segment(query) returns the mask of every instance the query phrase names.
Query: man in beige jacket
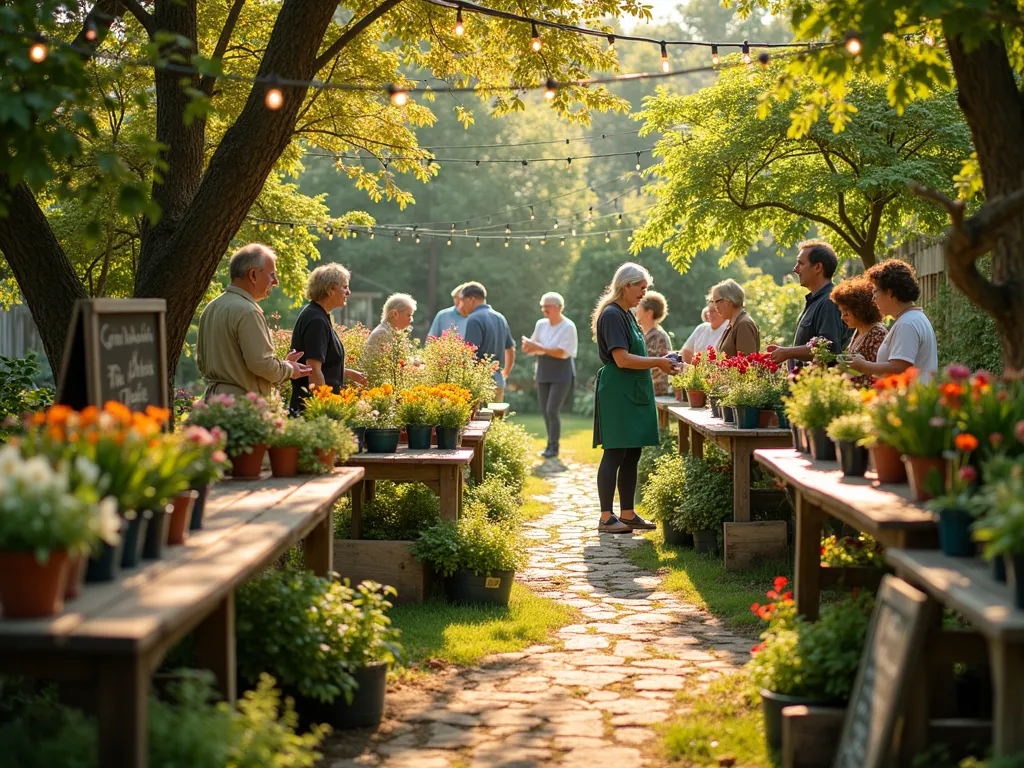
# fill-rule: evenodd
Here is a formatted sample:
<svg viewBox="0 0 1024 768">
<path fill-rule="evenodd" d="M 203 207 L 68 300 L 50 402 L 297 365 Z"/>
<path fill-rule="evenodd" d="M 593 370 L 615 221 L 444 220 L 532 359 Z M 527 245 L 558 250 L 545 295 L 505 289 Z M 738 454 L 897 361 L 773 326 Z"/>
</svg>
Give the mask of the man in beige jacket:
<svg viewBox="0 0 1024 768">
<path fill-rule="evenodd" d="M 229 266 L 230 284 L 222 294 L 208 304 L 200 317 L 197 350 L 197 365 L 207 382 L 206 397 L 216 393 L 239 395 L 254 392 L 266 397 L 274 386 L 287 380 L 307 376 L 312 368 L 297 361 L 303 353 L 292 350 L 283 361 L 276 357 L 269 326 L 258 302 L 268 297 L 273 286 L 278 284 L 276 272 L 276 254 L 264 244 L 252 243 L 240 248 L 232 255 Z"/>
</svg>

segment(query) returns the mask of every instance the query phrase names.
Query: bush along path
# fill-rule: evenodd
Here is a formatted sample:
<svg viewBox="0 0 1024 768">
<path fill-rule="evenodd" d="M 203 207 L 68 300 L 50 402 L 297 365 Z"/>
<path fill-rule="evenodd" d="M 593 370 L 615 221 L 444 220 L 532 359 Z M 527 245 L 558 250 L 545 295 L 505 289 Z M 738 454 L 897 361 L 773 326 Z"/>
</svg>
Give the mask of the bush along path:
<svg viewBox="0 0 1024 768">
<path fill-rule="evenodd" d="M 516 768 L 557 764 L 617 768 L 662 764 L 655 725 L 681 712 L 677 691 L 699 692 L 717 678 L 738 669 L 749 658 L 750 638 L 733 633 L 707 613 L 660 590 L 660 577 L 629 563 L 626 554 L 643 540 L 629 536 L 596 533 L 597 503 L 593 465 L 547 463 L 539 472 L 550 482 L 551 492 L 544 499 L 555 511 L 527 524 L 528 535 L 536 540 L 529 568 L 516 577 L 537 593 L 579 610 L 580 622 L 561 628 L 548 644 L 488 657 L 476 668 L 446 670 L 433 677 L 427 686 L 406 686 L 389 695 L 388 718 L 373 737 L 335 739 L 325 764 L 331 768 L 367 766 L 434 768 L 473 766 Z"/>
</svg>

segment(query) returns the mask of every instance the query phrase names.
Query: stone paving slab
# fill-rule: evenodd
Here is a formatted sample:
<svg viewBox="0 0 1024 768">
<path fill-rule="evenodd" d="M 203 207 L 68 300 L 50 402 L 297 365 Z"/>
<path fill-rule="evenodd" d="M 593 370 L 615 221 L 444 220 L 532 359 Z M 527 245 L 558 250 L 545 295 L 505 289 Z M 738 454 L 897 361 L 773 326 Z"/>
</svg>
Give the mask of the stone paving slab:
<svg viewBox="0 0 1024 768">
<path fill-rule="evenodd" d="M 580 623 L 560 628 L 552 643 L 488 657 L 476 669 L 448 669 L 431 678 L 432 690 L 401 689 L 389 692 L 387 718 L 375 734 L 333 736 L 326 746 L 325 768 L 368 766 L 432 768 L 528 768 L 559 765 L 592 768 L 638 768 L 658 762 L 648 754 L 656 741 L 657 725 L 684 711 L 676 698 L 678 690 L 700 691 L 715 679 L 740 667 L 748 659 L 750 639 L 730 632 L 707 613 L 661 590 L 661 578 L 628 563 L 628 550 L 643 543 L 640 537 L 597 533 L 597 505 L 593 466 L 548 463 L 546 476 L 555 489 L 547 498 L 556 510 L 526 526 L 536 535 L 529 567 L 516 578 L 538 593 L 579 610 Z"/>
</svg>

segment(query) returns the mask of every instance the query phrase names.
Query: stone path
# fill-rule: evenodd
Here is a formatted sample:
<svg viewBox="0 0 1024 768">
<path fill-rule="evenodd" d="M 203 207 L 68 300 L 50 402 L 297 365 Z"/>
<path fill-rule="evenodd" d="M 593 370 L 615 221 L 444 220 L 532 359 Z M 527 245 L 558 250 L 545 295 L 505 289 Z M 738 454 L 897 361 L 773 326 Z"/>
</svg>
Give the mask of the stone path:
<svg viewBox="0 0 1024 768">
<path fill-rule="evenodd" d="M 489 657 L 477 668 L 439 672 L 430 691 L 407 688 L 389 694 L 387 720 L 365 744 L 347 743 L 347 756 L 324 761 L 329 768 L 368 766 L 431 768 L 478 766 L 516 768 L 558 764 L 591 768 L 632 768 L 658 762 L 648 757 L 657 734 L 651 726 L 678 712 L 677 690 L 697 690 L 748 660 L 751 640 L 730 632 L 708 614 L 659 589 L 661 577 L 629 564 L 627 554 L 642 538 L 597 533 L 595 526 L 598 506 L 593 466 L 549 463 L 543 469 L 555 488 L 548 500 L 556 511 L 528 525 L 528 536 L 536 540 L 529 569 L 517 577 L 537 593 L 579 609 L 581 622 L 560 629 L 555 643 Z M 328 756 L 338 755 L 333 743 Z"/>
</svg>

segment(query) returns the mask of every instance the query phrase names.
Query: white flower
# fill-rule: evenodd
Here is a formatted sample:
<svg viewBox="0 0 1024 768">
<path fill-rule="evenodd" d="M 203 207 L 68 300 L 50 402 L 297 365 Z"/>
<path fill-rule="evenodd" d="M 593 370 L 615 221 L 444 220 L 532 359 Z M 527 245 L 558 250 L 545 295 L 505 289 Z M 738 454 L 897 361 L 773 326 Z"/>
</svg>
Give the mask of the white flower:
<svg viewBox="0 0 1024 768">
<path fill-rule="evenodd" d="M 109 495 L 96 505 L 96 522 L 100 538 L 109 545 L 116 546 L 120 540 L 121 520 L 117 513 L 117 499 Z"/>
<path fill-rule="evenodd" d="M 92 486 L 98 481 L 100 474 L 100 469 L 88 459 L 82 455 L 75 458 L 75 470 L 81 478 L 84 484 Z"/>
<path fill-rule="evenodd" d="M 8 444 L 0 448 L 0 477 L 7 477 L 14 474 L 23 461 L 19 451 L 15 446 Z"/>
<path fill-rule="evenodd" d="M 20 476 L 26 483 L 40 487 L 49 485 L 55 480 L 55 474 L 47 460 L 40 456 L 35 456 L 25 461 L 21 468 Z"/>
</svg>

